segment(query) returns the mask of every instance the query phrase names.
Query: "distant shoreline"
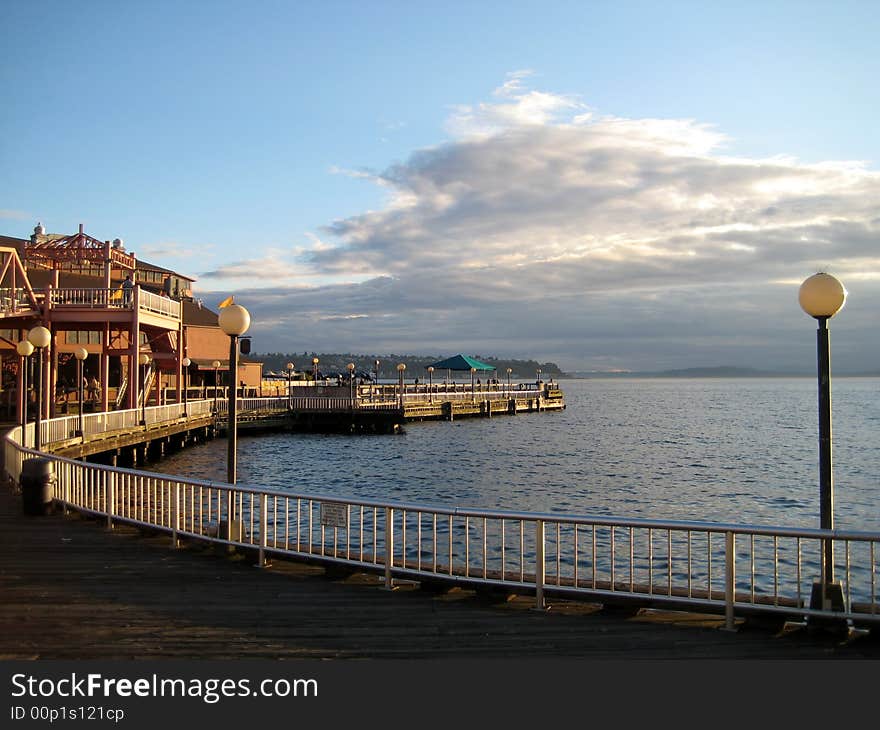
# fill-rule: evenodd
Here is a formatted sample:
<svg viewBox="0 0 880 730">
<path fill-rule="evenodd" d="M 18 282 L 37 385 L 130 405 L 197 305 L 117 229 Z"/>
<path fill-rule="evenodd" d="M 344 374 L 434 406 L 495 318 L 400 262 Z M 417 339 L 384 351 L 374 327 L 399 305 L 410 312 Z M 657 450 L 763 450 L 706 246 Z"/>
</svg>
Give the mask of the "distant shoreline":
<svg viewBox="0 0 880 730">
<path fill-rule="evenodd" d="M 601 378 L 624 379 L 689 379 L 754 378 L 816 378 L 816 373 L 762 371 L 745 368 L 723 367 L 697 368 L 655 371 L 610 372 L 576 372 L 560 374 L 557 379 L 597 379 Z M 833 373 L 834 378 L 880 378 L 880 372 L 868 372 L 866 373 Z"/>
</svg>

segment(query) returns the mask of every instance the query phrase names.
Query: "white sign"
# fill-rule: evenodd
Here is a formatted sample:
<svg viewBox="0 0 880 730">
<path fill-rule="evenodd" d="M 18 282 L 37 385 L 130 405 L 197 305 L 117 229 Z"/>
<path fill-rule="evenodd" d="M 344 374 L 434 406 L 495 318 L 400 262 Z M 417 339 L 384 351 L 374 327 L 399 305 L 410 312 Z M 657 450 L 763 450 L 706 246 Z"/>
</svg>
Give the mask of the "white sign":
<svg viewBox="0 0 880 730">
<path fill-rule="evenodd" d="M 348 505 L 336 503 L 321 503 L 320 516 L 320 520 L 322 525 L 330 527 L 347 528 L 348 522 Z"/>
</svg>

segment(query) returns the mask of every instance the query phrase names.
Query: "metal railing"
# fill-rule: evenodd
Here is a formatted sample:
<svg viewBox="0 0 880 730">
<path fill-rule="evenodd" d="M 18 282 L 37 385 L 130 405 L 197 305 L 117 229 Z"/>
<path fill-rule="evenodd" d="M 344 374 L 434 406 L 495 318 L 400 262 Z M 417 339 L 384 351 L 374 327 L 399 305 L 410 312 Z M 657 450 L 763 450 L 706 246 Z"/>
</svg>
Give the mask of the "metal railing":
<svg viewBox="0 0 880 730">
<path fill-rule="evenodd" d="M 52 307 L 62 307 L 128 309 L 132 309 L 134 300 L 133 292 L 117 288 L 49 288 L 49 300 Z M 181 304 L 177 301 L 140 288 L 138 295 L 138 307 L 140 311 L 158 314 L 179 320 L 181 311 Z"/>
<path fill-rule="evenodd" d="M 760 613 L 801 620 L 818 617 L 874 627 L 880 620 L 877 561 L 880 556 L 880 533 L 610 517 L 475 509 L 358 499 L 303 493 L 295 483 L 289 491 L 144 473 L 41 454 L 53 460 L 58 480 L 55 496 L 65 508 L 105 517 L 109 527 L 116 521 L 168 531 L 175 546 L 181 537 L 209 540 L 256 551 L 261 564 L 272 555 L 315 560 L 381 573 L 390 588 L 395 579 L 432 580 L 534 593 L 536 605 L 543 608 L 548 594 L 599 602 L 617 601 L 719 613 L 732 629 L 737 615 Z M 811 589 L 821 574 L 821 559 L 825 540 L 832 541 L 846 601 L 846 610 L 810 608 Z M 6 439 L 6 473 L 19 482 L 22 460 L 39 454 L 20 445 L 20 427 L 13 429 Z M 182 404 L 147 409 L 152 423 L 181 417 Z M 46 425 L 48 442 L 68 428 L 68 419 L 55 419 Z M 197 401 L 187 407 L 210 413 L 212 401 Z M 113 427 L 128 423 L 125 412 L 90 416 L 119 416 Z"/>
<path fill-rule="evenodd" d="M 158 314 L 179 320 L 181 316 L 181 303 L 167 297 L 158 295 L 141 288 L 139 292 L 139 310 Z"/>
<path fill-rule="evenodd" d="M 49 293 L 49 300 L 52 307 L 73 306 L 77 307 L 100 308 L 132 309 L 132 300 L 130 292 L 126 295 L 120 288 L 50 288 Z"/>
<path fill-rule="evenodd" d="M 4 287 L 0 289 L 0 313 L 12 314 L 24 311 L 31 311 L 35 308 L 29 297 L 28 291 L 22 287 L 12 288 Z"/>
</svg>

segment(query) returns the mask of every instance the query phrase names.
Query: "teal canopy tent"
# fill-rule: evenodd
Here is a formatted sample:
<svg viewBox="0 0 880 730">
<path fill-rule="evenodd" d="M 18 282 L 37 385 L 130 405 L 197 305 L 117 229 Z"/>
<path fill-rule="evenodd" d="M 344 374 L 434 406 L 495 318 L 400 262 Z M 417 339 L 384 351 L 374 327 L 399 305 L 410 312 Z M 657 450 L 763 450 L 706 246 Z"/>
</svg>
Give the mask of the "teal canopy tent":
<svg viewBox="0 0 880 730">
<path fill-rule="evenodd" d="M 437 369 L 443 369 L 453 371 L 463 371 L 470 372 L 472 368 L 478 371 L 491 371 L 496 370 L 495 366 L 487 364 L 468 356 L 459 354 L 431 364 L 430 367 Z"/>
</svg>

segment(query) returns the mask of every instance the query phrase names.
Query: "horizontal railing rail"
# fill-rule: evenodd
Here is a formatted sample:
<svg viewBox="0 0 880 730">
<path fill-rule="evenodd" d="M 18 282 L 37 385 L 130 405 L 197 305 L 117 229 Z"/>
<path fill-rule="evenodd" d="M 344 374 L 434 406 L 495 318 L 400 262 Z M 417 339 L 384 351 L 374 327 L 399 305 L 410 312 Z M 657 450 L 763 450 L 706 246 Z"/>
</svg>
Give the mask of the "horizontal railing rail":
<svg viewBox="0 0 880 730">
<path fill-rule="evenodd" d="M 51 307 L 62 307 L 66 306 L 96 308 L 106 308 L 131 309 L 132 303 L 130 295 L 124 297 L 122 289 L 104 288 L 51 288 L 48 290 Z"/>
<path fill-rule="evenodd" d="M 61 307 L 125 309 L 132 309 L 134 300 L 132 291 L 121 288 L 50 288 L 48 291 L 51 307 Z M 139 310 L 165 316 L 180 320 L 181 304 L 177 301 L 140 288 L 137 299 Z"/>
<path fill-rule="evenodd" d="M 880 554 L 880 533 L 838 530 L 479 509 L 314 494 L 292 483 L 289 490 L 191 479 L 86 463 L 24 448 L 18 426 L 6 438 L 6 469 L 10 478 L 19 483 L 23 460 L 41 455 L 53 460 L 57 478 L 55 497 L 66 508 L 104 517 L 109 525 L 119 522 L 168 531 L 175 546 L 181 537 L 214 541 L 256 551 L 261 564 L 272 555 L 334 563 L 381 574 L 389 588 L 395 579 L 443 581 L 534 593 L 537 606 L 544 606 L 547 594 L 599 602 L 626 601 L 722 614 L 731 629 L 738 614 L 761 613 L 802 620 L 818 617 L 874 627 L 880 620 L 877 559 Z M 823 546 L 831 540 L 846 607 L 812 607 L 812 585 L 821 579 Z M 182 403 L 155 409 L 151 418 L 181 418 Z M 69 427 L 68 419 L 54 419 L 46 425 L 49 440 Z M 200 401 L 187 406 L 210 414 L 212 401 Z"/>
<path fill-rule="evenodd" d="M 142 288 L 141 287 L 138 298 L 139 310 L 158 314 L 179 320 L 181 316 L 181 303 L 168 297 L 155 294 Z"/>
</svg>

